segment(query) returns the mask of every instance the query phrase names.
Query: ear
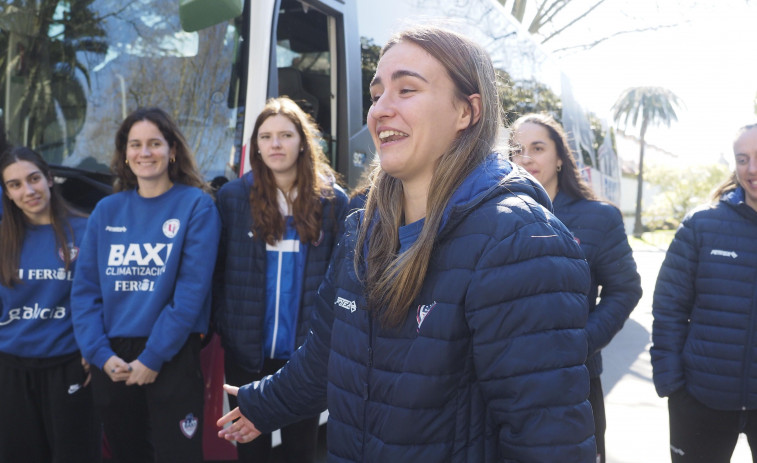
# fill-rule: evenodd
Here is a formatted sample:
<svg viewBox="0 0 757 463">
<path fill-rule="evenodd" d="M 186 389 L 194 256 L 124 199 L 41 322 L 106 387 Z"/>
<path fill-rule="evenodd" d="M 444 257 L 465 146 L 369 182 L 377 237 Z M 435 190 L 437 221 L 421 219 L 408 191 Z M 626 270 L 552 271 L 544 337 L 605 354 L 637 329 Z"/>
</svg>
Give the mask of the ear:
<svg viewBox="0 0 757 463">
<path fill-rule="evenodd" d="M 481 112 L 481 95 L 477 93 L 468 96 L 467 99 L 469 104 L 463 105 L 461 116 L 457 127 L 459 131 L 463 130 L 476 123 L 480 120 Z"/>
</svg>

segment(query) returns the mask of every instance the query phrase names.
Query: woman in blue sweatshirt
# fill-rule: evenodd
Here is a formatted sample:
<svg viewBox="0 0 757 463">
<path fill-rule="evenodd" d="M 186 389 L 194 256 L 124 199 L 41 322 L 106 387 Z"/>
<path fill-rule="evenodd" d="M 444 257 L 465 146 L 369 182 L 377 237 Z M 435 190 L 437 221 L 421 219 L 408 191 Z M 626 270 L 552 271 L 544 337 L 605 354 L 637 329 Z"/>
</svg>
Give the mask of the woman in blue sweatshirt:
<svg viewBox="0 0 757 463">
<path fill-rule="evenodd" d="M 347 196 L 335 182 L 335 175 L 325 158 L 317 137 L 317 128 L 314 122 L 298 105 L 287 97 L 270 99 L 256 120 L 250 142 L 250 173 L 223 186 L 216 197 L 223 226 L 214 294 L 215 324 L 225 349 L 225 371 L 227 383 L 246 384 L 276 372 L 303 342 L 310 328 L 316 291 L 325 274 L 345 216 Z M 281 429 L 282 443 L 288 462 L 314 462 L 319 418 L 315 415 Z M 252 443 L 237 445 L 240 462 L 266 462 L 269 458 L 271 439 L 268 434 Z M 236 406 L 236 397 L 229 398 L 232 407 Z"/>
<path fill-rule="evenodd" d="M 75 341 L 71 318 L 70 290 L 78 253 L 87 219 L 72 210 L 59 195 L 48 165 L 39 154 L 25 147 L 17 147 L 0 154 L 0 172 L 2 176 L 4 216 L 0 226 L 0 371 L 0 462 L 36 461 L 75 462 L 100 460 L 100 440 L 94 416 L 88 363 L 84 362 Z"/>
<path fill-rule="evenodd" d="M 606 457 L 604 437 L 606 426 L 603 392 L 601 383 L 602 363 L 601 351 L 621 329 L 641 297 L 642 293 L 640 278 L 625 231 L 620 211 L 613 205 L 597 200 L 591 189 L 580 174 L 562 126 L 549 115 L 541 114 L 527 114 L 516 120 L 511 127 L 511 140 L 513 160 L 521 165 L 539 181 L 548 193 L 553 204 L 555 214 L 570 230 L 579 244 L 590 266 L 592 280 L 588 299 L 589 313 L 586 330 L 588 336 L 587 367 L 591 378 L 590 399 L 594 415 L 598 462 L 604 463 Z"/>
<path fill-rule="evenodd" d="M 218 212 L 198 172 L 184 137 L 169 116 L 159 108 L 137 109 L 123 121 L 115 136 L 115 152 L 111 167 L 117 176 L 115 194 L 100 201 L 89 218 L 72 292 L 74 329 L 83 356 L 93 365 L 93 383 L 95 403 L 103 420 L 105 432 L 115 457 L 122 461 L 202 461 L 202 440 L 203 384 L 199 361 L 200 337 L 207 330 L 210 313 L 210 288 L 220 231 Z"/>
<path fill-rule="evenodd" d="M 333 462 L 540 462 L 589 463 L 596 458 L 586 367 L 586 323 L 589 269 L 569 231 L 549 211 L 549 199 L 543 189 L 521 169 L 493 151 L 501 120 L 494 65 L 484 49 L 464 36 L 440 28 L 420 26 L 398 33 L 384 46 L 369 90 L 373 101 L 366 121 L 380 159 L 364 208 L 348 216 L 343 235 L 316 298 L 316 312 L 306 341 L 279 372 L 254 384 L 225 390 L 238 394 L 238 407 L 217 422 L 221 425 L 235 421 L 219 433 L 227 439 L 247 442 L 258 434 L 328 407 L 328 459 Z"/>
</svg>

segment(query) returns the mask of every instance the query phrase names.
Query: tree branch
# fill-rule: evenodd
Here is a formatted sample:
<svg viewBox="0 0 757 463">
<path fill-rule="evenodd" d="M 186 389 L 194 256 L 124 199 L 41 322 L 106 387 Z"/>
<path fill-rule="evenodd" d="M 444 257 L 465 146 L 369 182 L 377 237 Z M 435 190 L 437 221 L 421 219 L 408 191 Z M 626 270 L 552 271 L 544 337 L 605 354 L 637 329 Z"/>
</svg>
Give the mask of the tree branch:
<svg viewBox="0 0 757 463">
<path fill-rule="evenodd" d="M 561 11 L 571 0 L 554 0 L 547 6 L 548 0 L 543 0 L 540 4 L 528 28 L 530 34 L 536 34 L 542 27 L 553 19 L 555 15 Z"/>
<path fill-rule="evenodd" d="M 638 33 L 659 30 L 669 28 L 679 27 L 682 24 L 670 24 L 666 25 L 662 25 L 649 27 L 645 28 L 620 31 L 586 44 L 569 46 L 553 50 L 552 53 L 561 53 L 566 51 L 578 49 L 579 50 L 588 50 L 605 41 L 618 36 L 633 33 Z"/>
<path fill-rule="evenodd" d="M 599 0 L 592 6 L 582 14 L 571 21 L 567 24 L 551 34 L 544 39 L 541 43 L 543 44 L 560 33 L 574 24 L 588 15 L 599 6 L 607 0 Z"/>
</svg>

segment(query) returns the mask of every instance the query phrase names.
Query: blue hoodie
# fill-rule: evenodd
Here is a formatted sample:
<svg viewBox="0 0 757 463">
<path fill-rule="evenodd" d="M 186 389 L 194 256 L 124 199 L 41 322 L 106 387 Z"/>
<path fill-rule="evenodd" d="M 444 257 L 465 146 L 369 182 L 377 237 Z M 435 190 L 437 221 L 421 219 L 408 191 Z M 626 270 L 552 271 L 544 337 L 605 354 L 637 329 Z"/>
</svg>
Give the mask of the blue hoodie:
<svg viewBox="0 0 757 463">
<path fill-rule="evenodd" d="M 79 247 L 86 224 L 86 218 L 70 217 L 68 221 L 73 231 L 71 238 L 69 228 L 65 227 L 72 259 L 68 272 L 64 267 L 61 248 L 57 243 L 52 225 L 28 226 L 21 251 L 19 270 L 20 282 L 10 288 L 0 284 L 0 352 L 27 358 L 46 358 L 70 354 L 78 350 L 74 336 L 71 319 L 70 291 Z"/>
<path fill-rule="evenodd" d="M 98 203 L 89 220 L 79 259 L 79 264 L 72 289 L 73 318 L 76 337 L 83 354 L 88 361 L 101 368 L 114 353 L 108 339 L 118 337 L 148 337 L 147 345 L 137 359 L 150 369 L 157 371 L 180 350 L 190 333 L 206 333 L 210 311 L 210 287 L 220 232 L 220 218 L 211 197 L 198 189 L 180 184 L 176 184 L 165 193 L 155 198 L 143 198 L 134 190 L 125 191 L 105 198 Z"/>
</svg>

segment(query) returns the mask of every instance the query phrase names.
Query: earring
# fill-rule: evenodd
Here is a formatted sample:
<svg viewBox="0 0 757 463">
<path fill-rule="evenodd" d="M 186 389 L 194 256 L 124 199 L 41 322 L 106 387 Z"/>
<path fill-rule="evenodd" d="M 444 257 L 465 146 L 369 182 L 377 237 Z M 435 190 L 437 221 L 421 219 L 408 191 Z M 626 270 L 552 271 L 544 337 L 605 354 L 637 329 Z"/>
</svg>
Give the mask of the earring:
<svg viewBox="0 0 757 463">
<path fill-rule="evenodd" d="M 303 152 L 304 151 L 304 147 L 301 147 L 300 150 L 300 152 Z"/>
<path fill-rule="evenodd" d="M 562 166 L 560 165 L 558 165 L 556 171 L 559 172 L 562 170 Z"/>
<path fill-rule="evenodd" d="M 129 164 L 129 160 L 127 158 L 125 161 L 126 166 L 127 165 Z"/>
<path fill-rule="evenodd" d="M 175 157 L 171 157 L 173 158 L 170 158 L 170 163 L 175 163 L 176 160 Z"/>
</svg>

